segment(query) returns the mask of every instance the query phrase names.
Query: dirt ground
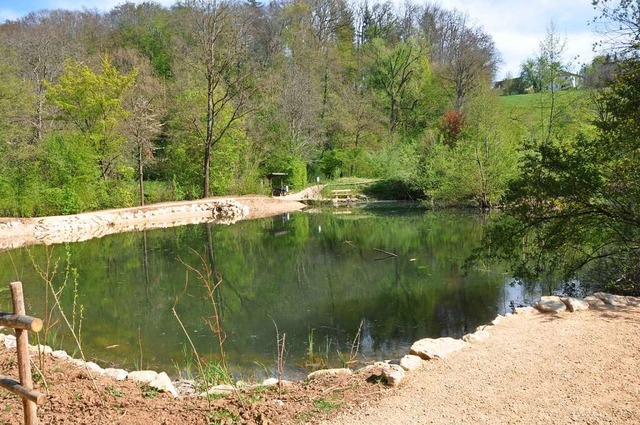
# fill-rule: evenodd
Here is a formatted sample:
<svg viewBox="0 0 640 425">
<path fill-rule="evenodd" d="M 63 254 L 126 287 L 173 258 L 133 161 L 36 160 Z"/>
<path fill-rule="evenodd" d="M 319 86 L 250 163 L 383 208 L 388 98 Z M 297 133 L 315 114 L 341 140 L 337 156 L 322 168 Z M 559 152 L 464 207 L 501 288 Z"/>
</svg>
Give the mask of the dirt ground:
<svg viewBox="0 0 640 425">
<path fill-rule="evenodd" d="M 356 409 L 346 410 L 325 423 L 340 424 L 565 424 L 640 424 L 640 307 L 607 307 L 587 311 L 557 315 L 545 314 L 511 316 L 504 319 L 491 333 L 491 338 L 454 354 L 441 361 L 427 362 L 421 370 L 411 374 L 399 388 L 380 400 L 367 401 Z"/>
<path fill-rule="evenodd" d="M 48 395 L 47 401 L 37 412 L 42 424 L 168 424 L 246 423 L 253 424 L 306 423 L 345 424 L 503 424 L 573 423 L 596 424 L 640 424 L 640 307 L 606 307 L 588 311 L 555 315 L 541 314 L 509 316 L 493 328 L 489 340 L 475 344 L 442 360 L 425 362 L 420 370 L 410 372 L 398 388 L 386 387 L 371 373 L 304 383 L 295 383 L 279 392 L 277 388 L 260 388 L 213 400 L 197 397 L 174 398 L 129 381 L 118 382 L 104 377 L 91 378 L 85 369 L 48 356 L 36 386 Z M 22 420 L 21 402 L 17 397 L 0 388 L 0 424 L 19 424 Z M 0 375 L 16 377 L 15 350 L 1 349 L 0 354 Z"/>
</svg>

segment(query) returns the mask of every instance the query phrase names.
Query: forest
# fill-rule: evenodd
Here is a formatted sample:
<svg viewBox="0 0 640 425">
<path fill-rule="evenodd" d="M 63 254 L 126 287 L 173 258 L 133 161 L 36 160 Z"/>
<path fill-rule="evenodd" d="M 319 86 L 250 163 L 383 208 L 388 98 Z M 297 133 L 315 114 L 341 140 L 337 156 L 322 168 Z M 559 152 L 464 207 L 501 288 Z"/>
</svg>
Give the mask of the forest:
<svg viewBox="0 0 640 425">
<path fill-rule="evenodd" d="M 349 2 L 345 0 L 281 0 L 262 3 L 255 1 L 184 0 L 168 8 L 152 2 L 121 4 L 108 12 L 52 10 L 36 12 L 0 27 L 0 216 L 41 216 L 229 194 L 270 193 L 264 176 L 272 172 L 287 172 L 287 183 L 294 192 L 319 178 L 323 181 L 344 177 L 372 178 L 393 184 L 399 197 L 422 200 L 433 206 L 473 206 L 482 210 L 503 209 L 505 213 L 492 218 L 473 261 L 509 261 L 517 277 L 552 275 L 561 269 L 567 282 L 588 264 L 597 264 L 591 279 L 612 284 L 615 291 L 640 292 L 638 231 L 640 222 L 639 149 L 640 10 L 635 0 L 594 0 L 595 22 L 602 36 L 600 55 L 573 75 L 564 59 L 566 41 L 552 23 L 532 56 L 522 64 L 521 76 L 494 84 L 501 58 L 490 35 L 463 13 L 434 4 Z M 567 83 L 567 78 L 583 81 L 579 86 Z"/>
<path fill-rule="evenodd" d="M 268 193 L 264 176 L 271 172 L 286 172 L 292 190 L 302 189 L 309 181 L 355 176 L 390 180 L 402 184 L 401 196 L 429 200 L 432 204 L 500 206 L 509 181 L 515 177 L 524 145 L 556 135 L 590 131 L 587 113 L 566 107 L 590 96 L 549 91 L 562 70 L 560 39 L 552 30 L 537 56 L 531 51 L 539 93 L 534 108 L 522 114 L 505 107 L 493 85 L 500 58 L 491 36 L 464 14 L 433 4 L 348 2 L 344 0 L 225 1 L 187 0 L 167 8 L 152 2 L 121 4 L 108 12 L 56 10 L 39 11 L 0 25 L 0 216 L 40 216 L 137 205 L 143 202 L 190 199 L 223 194 Z"/>
</svg>

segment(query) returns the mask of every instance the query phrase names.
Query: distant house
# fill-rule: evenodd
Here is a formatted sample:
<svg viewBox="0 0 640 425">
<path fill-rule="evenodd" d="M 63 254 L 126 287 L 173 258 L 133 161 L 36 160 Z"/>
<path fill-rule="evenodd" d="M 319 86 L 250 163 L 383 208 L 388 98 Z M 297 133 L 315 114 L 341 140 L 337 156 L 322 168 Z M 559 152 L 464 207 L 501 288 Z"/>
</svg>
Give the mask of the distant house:
<svg viewBox="0 0 640 425">
<path fill-rule="evenodd" d="M 556 91 L 566 89 L 578 89 L 584 87 L 584 76 L 565 71 L 561 71 L 559 76 L 555 80 L 551 87 L 551 91 Z"/>
</svg>

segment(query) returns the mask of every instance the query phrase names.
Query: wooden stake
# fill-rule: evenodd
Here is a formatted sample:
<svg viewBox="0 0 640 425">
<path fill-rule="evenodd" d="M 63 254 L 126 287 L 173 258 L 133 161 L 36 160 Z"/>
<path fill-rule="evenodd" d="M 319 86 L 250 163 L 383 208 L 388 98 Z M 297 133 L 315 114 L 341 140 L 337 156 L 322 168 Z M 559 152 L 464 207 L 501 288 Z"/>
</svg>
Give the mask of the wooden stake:
<svg viewBox="0 0 640 425">
<path fill-rule="evenodd" d="M 28 330 L 16 329 L 17 355 L 19 374 L 19 378 L 21 386 L 29 390 L 33 389 L 33 385 L 31 373 L 30 359 L 28 349 Z M 22 282 L 12 282 L 10 285 L 12 296 L 13 307 L 15 315 L 25 315 L 26 313 L 24 302 L 22 286 Z M 37 405 L 33 402 L 27 399 L 23 398 L 24 420 L 25 425 L 38 425 L 37 410 Z"/>
<path fill-rule="evenodd" d="M 43 323 L 41 319 L 28 316 L 19 315 L 8 313 L 0 312 L 0 325 L 2 326 L 31 331 L 34 332 L 38 332 L 43 328 Z"/>
<path fill-rule="evenodd" d="M 32 401 L 38 405 L 42 405 L 46 400 L 46 395 L 32 389 L 27 389 L 20 385 L 20 383 L 8 377 L 0 375 L 0 386 L 15 394 Z"/>
</svg>

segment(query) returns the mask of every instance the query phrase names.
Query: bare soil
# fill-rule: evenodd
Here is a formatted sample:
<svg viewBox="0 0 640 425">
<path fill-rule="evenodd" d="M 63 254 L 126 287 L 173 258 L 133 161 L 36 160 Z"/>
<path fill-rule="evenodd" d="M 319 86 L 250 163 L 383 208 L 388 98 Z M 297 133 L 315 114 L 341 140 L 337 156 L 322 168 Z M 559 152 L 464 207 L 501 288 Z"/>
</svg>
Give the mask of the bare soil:
<svg viewBox="0 0 640 425">
<path fill-rule="evenodd" d="M 370 373 L 303 383 L 299 382 L 279 390 L 274 387 L 255 389 L 213 400 L 197 397 L 173 398 L 130 381 L 117 382 L 106 377 L 91 377 L 87 369 L 47 356 L 36 387 L 49 395 L 47 401 L 37 412 L 42 424 L 173 424 L 242 423 L 253 424 L 308 423 L 345 424 L 510 424 L 567 423 L 604 424 L 640 424 L 640 307 L 604 307 L 583 312 L 556 315 L 542 314 L 509 316 L 490 331 L 492 337 L 441 360 L 425 362 L 421 369 L 409 373 L 398 388 L 386 387 Z M 21 401 L 15 396 L 0 388 L 0 423 L 19 424 L 22 420 Z M 15 350 L 1 349 L 0 354 L 0 375 L 17 377 Z"/>
</svg>

